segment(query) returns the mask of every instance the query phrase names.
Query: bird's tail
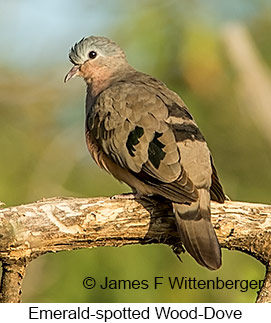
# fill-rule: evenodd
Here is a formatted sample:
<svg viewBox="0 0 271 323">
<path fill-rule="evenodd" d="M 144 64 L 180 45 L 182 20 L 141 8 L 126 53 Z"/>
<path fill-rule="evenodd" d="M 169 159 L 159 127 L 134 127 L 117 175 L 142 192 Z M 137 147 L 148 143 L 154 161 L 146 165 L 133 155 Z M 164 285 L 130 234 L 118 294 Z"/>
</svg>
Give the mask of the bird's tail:
<svg viewBox="0 0 271 323">
<path fill-rule="evenodd" d="M 209 192 L 204 189 L 199 189 L 199 200 L 188 205 L 183 204 L 173 203 L 173 206 L 179 233 L 182 241 L 186 249 L 194 258 L 199 264 L 211 270 L 217 270 L 221 265 L 221 252 L 219 244 L 211 222 L 210 209 L 210 201 Z"/>
</svg>

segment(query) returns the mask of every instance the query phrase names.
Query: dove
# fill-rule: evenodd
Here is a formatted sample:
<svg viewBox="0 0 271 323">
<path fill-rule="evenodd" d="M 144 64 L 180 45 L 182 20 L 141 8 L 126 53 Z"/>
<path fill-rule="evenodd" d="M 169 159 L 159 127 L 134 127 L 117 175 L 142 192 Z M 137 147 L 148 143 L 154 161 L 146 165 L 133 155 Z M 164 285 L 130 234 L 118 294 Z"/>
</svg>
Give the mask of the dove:
<svg viewBox="0 0 271 323">
<path fill-rule="evenodd" d="M 85 110 L 85 131 L 87 147 L 96 164 L 120 181 L 129 185 L 133 191 L 142 196 L 160 196 L 170 201 L 175 216 L 177 229 L 182 243 L 189 254 L 201 265 L 211 270 L 217 270 L 221 265 L 221 250 L 211 222 L 210 199 L 222 203 L 225 199 L 225 195 L 217 174 L 212 157 L 204 137 L 187 107 L 179 95 L 171 90 L 161 81 L 151 76 L 136 70 L 128 63 L 125 52 L 114 42 L 106 37 L 92 36 L 82 39 L 73 46 L 69 53 L 69 58 L 73 66 L 65 77 L 65 82 L 76 76 L 82 77 L 85 81 L 87 88 Z"/>
</svg>

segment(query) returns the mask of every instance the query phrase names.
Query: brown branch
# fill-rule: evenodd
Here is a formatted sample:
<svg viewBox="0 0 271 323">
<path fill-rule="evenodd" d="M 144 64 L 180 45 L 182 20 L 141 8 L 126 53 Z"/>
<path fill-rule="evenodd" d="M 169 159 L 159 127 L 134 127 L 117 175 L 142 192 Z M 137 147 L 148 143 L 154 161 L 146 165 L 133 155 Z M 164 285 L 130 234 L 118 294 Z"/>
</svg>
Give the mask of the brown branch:
<svg viewBox="0 0 271 323">
<path fill-rule="evenodd" d="M 269 266 L 268 265 L 266 272 L 264 283 L 258 295 L 256 302 L 259 303 L 271 303 L 271 267 Z"/>
<path fill-rule="evenodd" d="M 21 302 L 22 286 L 23 279 L 25 275 L 26 263 L 26 259 L 20 259 L 20 260 L 7 263 L 8 262 L 2 262 L 2 274 L 1 285 L 0 302 L 3 303 L 9 302 L 12 303 L 17 303 Z"/>
<path fill-rule="evenodd" d="M 39 201 L 35 203 L 7 208 L 0 210 L 0 258 L 4 264 L 1 288 L 2 300 L 6 302 L 19 301 L 20 287 L 24 274 L 24 267 L 28 262 L 44 253 L 83 248 L 90 248 L 100 246 L 120 246 L 130 244 L 164 243 L 170 245 L 176 250 L 182 250 L 170 205 L 153 199 L 135 199 L 133 195 L 113 199 L 109 198 L 56 198 Z M 223 204 L 212 203 L 212 220 L 221 246 L 230 249 L 235 249 L 243 251 L 255 257 L 267 266 L 271 258 L 271 205 L 228 201 Z M 267 271 L 265 284 L 258 297 L 258 302 L 265 302 L 270 301 L 270 271 Z"/>
</svg>

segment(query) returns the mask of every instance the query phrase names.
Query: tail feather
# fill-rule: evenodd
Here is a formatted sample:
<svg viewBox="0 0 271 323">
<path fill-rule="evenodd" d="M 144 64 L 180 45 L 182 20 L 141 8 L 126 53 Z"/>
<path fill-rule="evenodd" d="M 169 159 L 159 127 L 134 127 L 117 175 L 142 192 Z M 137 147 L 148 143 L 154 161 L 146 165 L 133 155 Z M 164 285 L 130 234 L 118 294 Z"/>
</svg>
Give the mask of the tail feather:
<svg viewBox="0 0 271 323">
<path fill-rule="evenodd" d="M 210 206 L 209 191 L 200 188 L 199 193 L 199 201 L 194 202 L 189 205 L 173 203 L 173 204 L 177 225 L 181 239 L 186 249 L 194 258 L 199 264 L 211 270 L 218 269 L 221 265 L 221 250 L 214 230 L 211 222 L 210 213 Z"/>
</svg>

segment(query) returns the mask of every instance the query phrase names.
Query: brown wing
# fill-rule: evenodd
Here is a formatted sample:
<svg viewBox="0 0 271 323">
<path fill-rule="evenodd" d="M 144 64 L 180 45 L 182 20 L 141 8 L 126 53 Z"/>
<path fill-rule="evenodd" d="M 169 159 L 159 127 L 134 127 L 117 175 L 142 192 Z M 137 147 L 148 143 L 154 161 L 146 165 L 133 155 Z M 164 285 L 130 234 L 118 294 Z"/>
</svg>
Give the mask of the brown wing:
<svg viewBox="0 0 271 323">
<path fill-rule="evenodd" d="M 88 129 L 95 138 L 105 154 L 115 163 L 128 171 L 147 185 L 153 188 L 153 193 L 161 195 L 174 201 L 179 203 L 195 201 L 198 197 L 197 189 L 187 175 L 185 170 L 182 166 L 180 152 L 172 128 L 166 121 L 168 114 L 168 110 L 163 101 L 146 88 L 145 84 L 119 83 L 105 90 L 97 99 L 93 107 L 93 110 L 87 123 Z"/>
<path fill-rule="evenodd" d="M 222 186 L 220 183 L 217 173 L 216 168 L 215 168 L 212 156 L 211 156 L 212 174 L 212 184 L 210 190 L 210 192 L 211 200 L 216 201 L 220 203 L 223 203 L 226 199 Z"/>
<path fill-rule="evenodd" d="M 159 82 L 158 87 L 152 86 L 150 78 L 150 83 L 120 82 L 108 88 L 97 98 L 87 121 L 87 130 L 96 141 L 99 148 L 112 163 L 110 172 L 116 177 L 139 191 L 143 188 L 143 191 L 162 195 L 172 201 L 178 229 L 182 240 L 189 253 L 202 265 L 210 269 L 217 269 L 221 264 L 221 254 L 218 242 L 210 220 L 210 187 L 213 186 L 212 193 L 216 198 L 221 198 L 221 191 L 216 173 L 210 159 L 210 153 L 205 140 L 187 109 L 177 95 L 164 87 Z M 120 168 L 115 170 L 114 166 Z"/>
</svg>

